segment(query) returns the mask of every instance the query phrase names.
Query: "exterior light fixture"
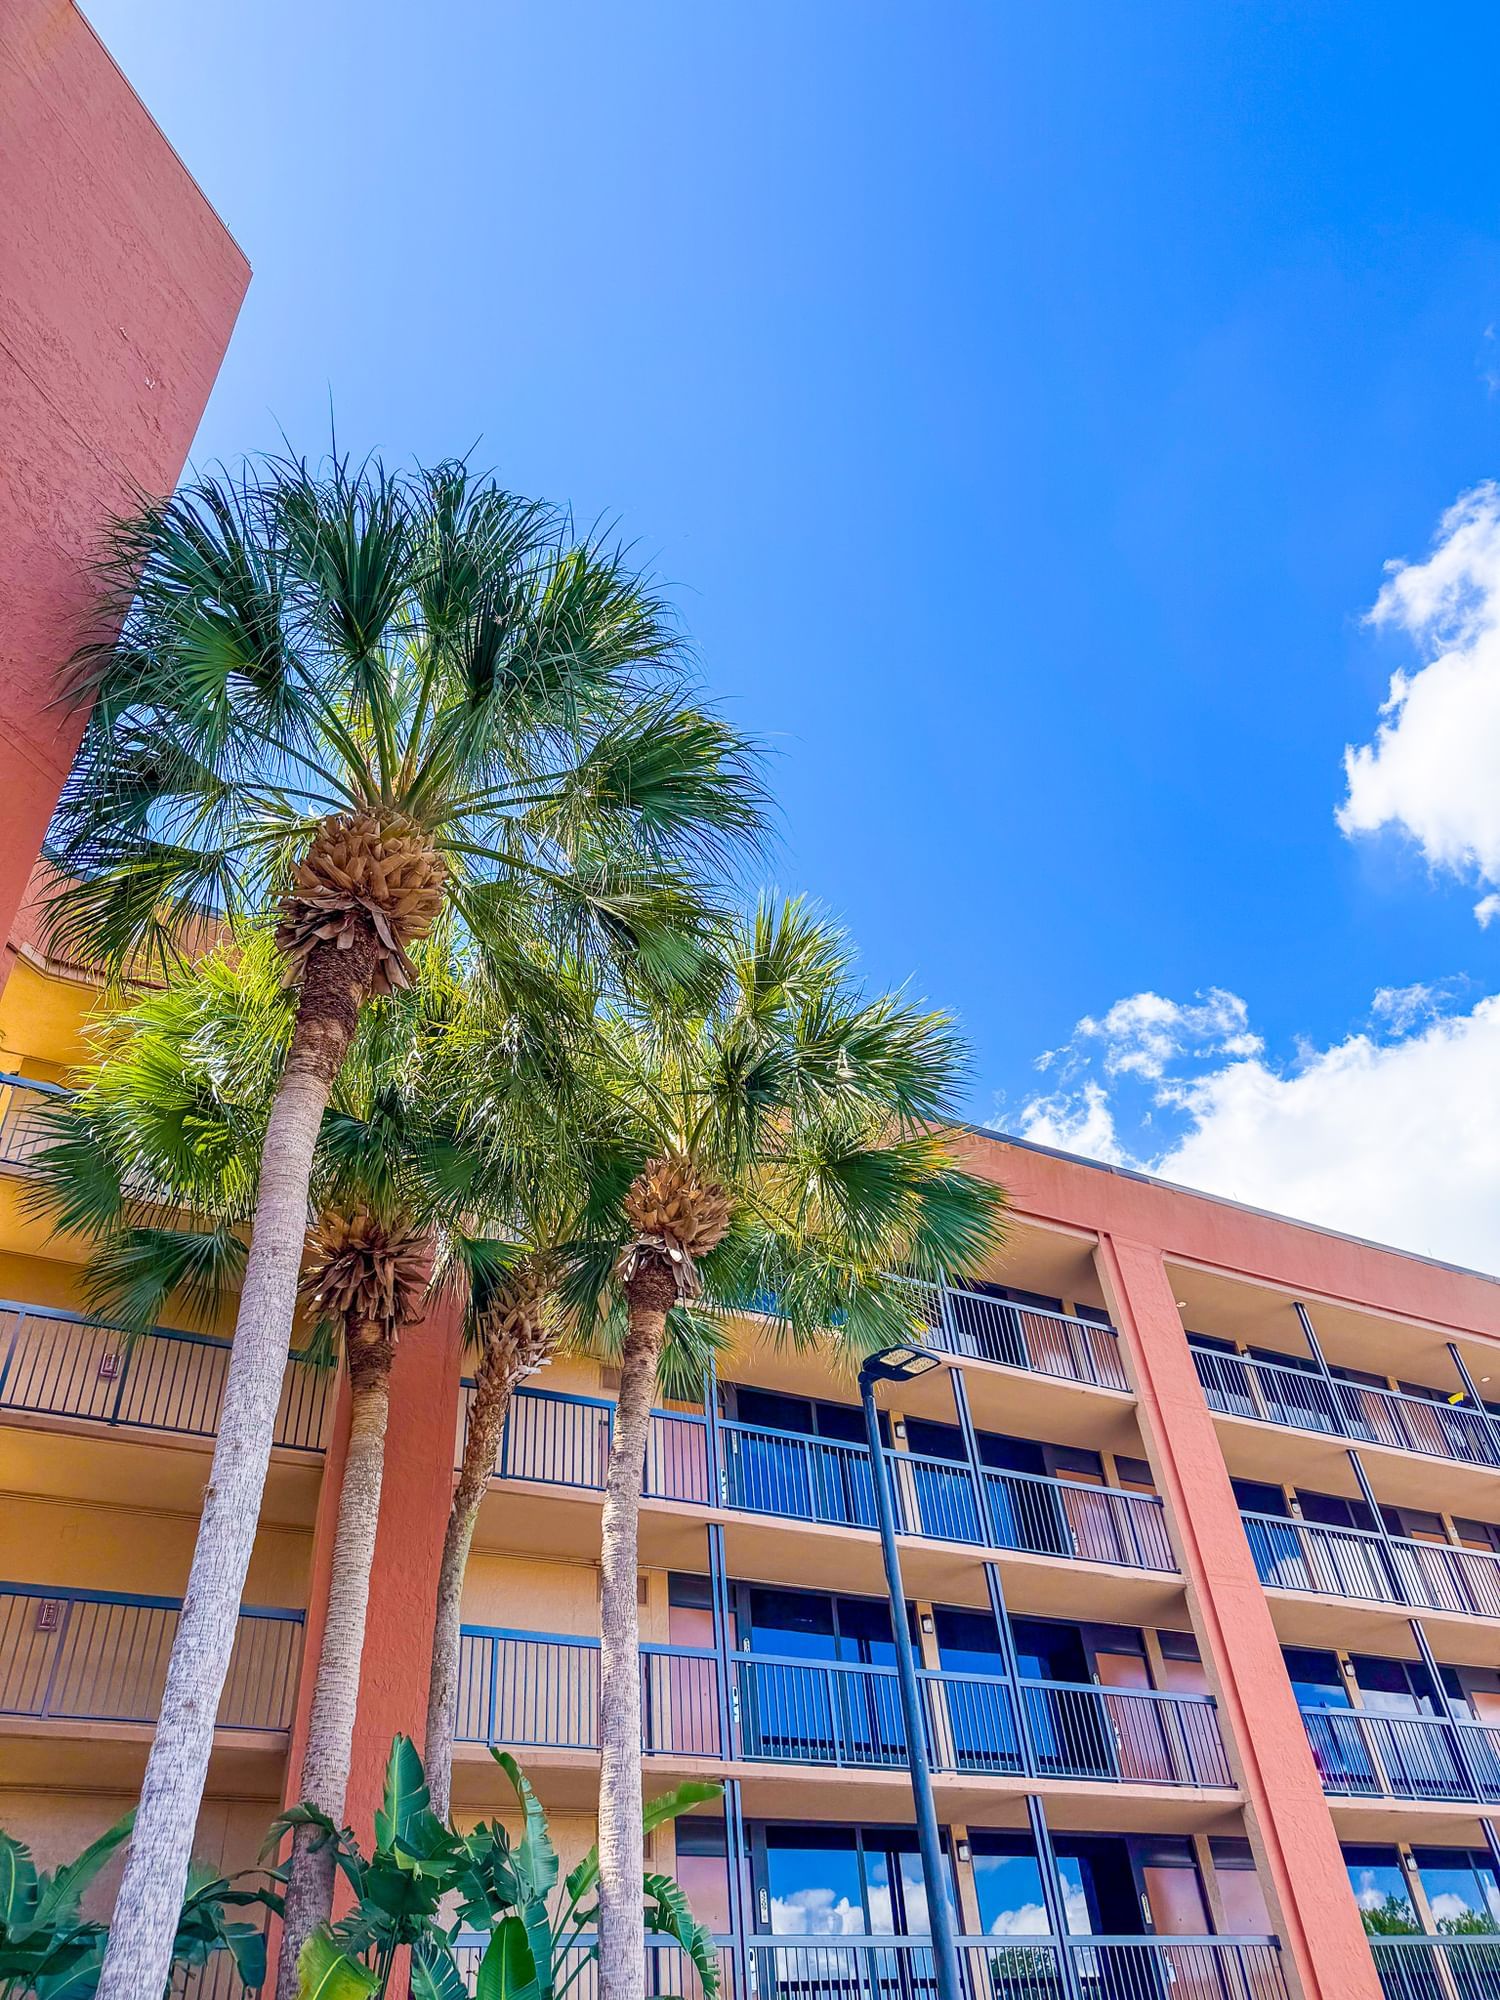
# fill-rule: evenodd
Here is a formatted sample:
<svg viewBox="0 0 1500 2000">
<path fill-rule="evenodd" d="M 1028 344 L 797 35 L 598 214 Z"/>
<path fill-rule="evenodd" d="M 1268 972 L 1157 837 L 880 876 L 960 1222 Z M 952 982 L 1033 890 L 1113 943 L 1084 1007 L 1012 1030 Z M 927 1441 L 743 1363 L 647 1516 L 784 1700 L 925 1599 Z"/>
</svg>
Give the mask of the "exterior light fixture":
<svg viewBox="0 0 1500 2000">
<path fill-rule="evenodd" d="M 862 1365 L 860 1372 L 860 1384 L 879 1382 L 904 1382 L 914 1380 L 943 1366 L 943 1357 L 931 1349 L 914 1344 L 899 1344 L 869 1356 Z"/>
<path fill-rule="evenodd" d="M 956 1852 L 958 1860 L 965 1863 L 969 1862 L 972 1857 L 972 1850 L 970 1841 L 966 1838 L 960 1838 L 956 1844 Z"/>
<path fill-rule="evenodd" d="M 934 1622 L 931 1614 L 923 1614 L 921 1618 L 921 1628 L 924 1634 L 931 1634 L 934 1630 Z"/>
</svg>

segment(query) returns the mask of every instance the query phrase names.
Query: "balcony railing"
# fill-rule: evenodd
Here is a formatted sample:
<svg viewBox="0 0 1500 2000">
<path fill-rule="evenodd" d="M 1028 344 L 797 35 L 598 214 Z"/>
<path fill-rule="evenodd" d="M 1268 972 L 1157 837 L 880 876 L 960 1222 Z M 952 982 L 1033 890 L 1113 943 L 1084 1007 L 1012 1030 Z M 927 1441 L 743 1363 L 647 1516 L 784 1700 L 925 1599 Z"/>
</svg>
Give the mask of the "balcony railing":
<svg viewBox="0 0 1500 2000">
<path fill-rule="evenodd" d="M 107 1426 L 161 1430 L 180 1435 L 211 1437 L 217 1432 L 231 1345 L 228 1339 L 161 1329 L 133 1337 L 118 1328 L 64 1311 L 0 1300 L 0 1410 L 80 1418 Z M 276 1444 L 308 1451 L 321 1450 L 334 1373 L 292 1356 L 288 1360 L 274 1436 Z"/>
<path fill-rule="evenodd" d="M 149 1723 L 156 1719 L 180 1609 L 178 1599 L 0 1583 L 0 1714 L 36 1719 Z M 242 1608 L 217 1721 L 222 1729 L 279 1731 L 289 1728 L 303 1621 L 300 1610 Z"/>
<path fill-rule="evenodd" d="M 1128 1383 L 1120 1357 L 1118 1338 L 1112 1326 L 1047 1309 L 1023 1306 L 959 1287 L 907 1281 L 927 1328 L 929 1343 L 959 1357 L 989 1362 L 1057 1379 L 1127 1392 Z"/>
<path fill-rule="evenodd" d="M 1500 1935 L 1378 1936 L 1370 1940 L 1385 2000 L 1494 2000 L 1500 1993 Z"/>
<path fill-rule="evenodd" d="M 597 1640 L 465 1626 L 461 1634 L 456 1740 L 519 1748 L 597 1749 L 599 1742 L 600 1656 Z M 718 1663 L 712 1650 L 647 1644 L 641 1648 L 643 1744 L 648 1753 L 717 1758 L 723 1755 Z"/>
<path fill-rule="evenodd" d="M 1489 1806 L 1500 1802 L 1500 1727 L 1431 1716 L 1387 1716 L 1360 1710 L 1304 1708 L 1303 1719 L 1324 1790 L 1332 1796 L 1468 1802 Z"/>
<path fill-rule="evenodd" d="M 1076 1991 L 1088 2000 L 1248 2000 L 1285 2000 L 1287 1988 L 1275 1940 L 1250 1938 L 1074 1937 L 1064 1940 L 1044 1934 L 1015 1933 L 1003 1938 L 960 1938 L 957 1946 L 965 2000 L 1060 2000 L 1067 1993 L 1061 1954 L 1071 1957 Z M 930 1945 L 925 1938 L 755 1937 L 747 1945 L 756 1996 L 777 2000 L 936 2000 L 937 1984 Z"/>
<path fill-rule="evenodd" d="M 1316 1523 L 1246 1512 L 1242 1517 L 1259 1577 L 1267 1587 L 1433 1611 L 1450 1611 L 1487 1619 L 1500 1619 L 1500 1556 L 1480 1551 Z"/>
<path fill-rule="evenodd" d="M 1232 1783 L 1211 1699 L 1141 1690 L 1023 1681 L 1017 1686 L 1001 1677 L 930 1670 L 919 1673 L 927 1753 L 936 1770 L 979 1775 L 1018 1775 L 1031 1768 L 1044 1777 L 1225 1789 Z M 728 1720 L 731 1757 L 745 1761 L 826 1765 L 842 1768 L 893 1768 L 905 1764 L 906 1742 L 895 1669 L 881 1666 L 741 1653 L 730 1655 L 731 1704 L 722 1706 L 717 1656 L 707 1649 L 652 1645 L 642 1648 L 643 1742 L 648 1753 L 720 1759 Z M 462 1634 L 457 1739 L 516 1748 L 592 1749 L 598 1747 L 599 1655 L 597 1640 L 466 1626 Z"/>
<path fill-rule="evenodd" d="M 70 1095 L 62 1086 L 8 1073 L 0 1073 L 0 1166 L 24 1167 L 49 1137 L 42 1114 L 50 1101 Z"/>
<path fill-rule="evenodd" d="M 1211 1409 L 1226 1414 L 1461 1463 L 1500 1467 L 1500 1445 L 1486 1411 L 1371 1386 L 1326 1379 L 1319 1373 L 1193 1345 L 1194 1362 Z"/>
<path fill-rule="evenodd" d="M 887 1455 L 901 1533 L 922 1537 L 1165 1573 L 1176 1571 L 1159 1497 L 1036 1475 L 988 1469 L 978 1483 L 967 1463 L 894 1450 Z M 658 1411 L 652 1415 L 644 1474 L 647 1496 L 760 1514 L 872 1530 L 876 1524 L 873 1476 L 865 1447 L 844 1441 L 729 1422 L 710 1426 L 702 1414 Z M 605 1399 L 524 1389 L 513 1396 L 494 1476 L 603 1492 L 615 1410 Z M 466 1385 L 458 1445 L 460 1453 L 471 1390 Z M 715 1456 L 720 1466 L 717 1497 L 712 1473 Z"/>
</svg>

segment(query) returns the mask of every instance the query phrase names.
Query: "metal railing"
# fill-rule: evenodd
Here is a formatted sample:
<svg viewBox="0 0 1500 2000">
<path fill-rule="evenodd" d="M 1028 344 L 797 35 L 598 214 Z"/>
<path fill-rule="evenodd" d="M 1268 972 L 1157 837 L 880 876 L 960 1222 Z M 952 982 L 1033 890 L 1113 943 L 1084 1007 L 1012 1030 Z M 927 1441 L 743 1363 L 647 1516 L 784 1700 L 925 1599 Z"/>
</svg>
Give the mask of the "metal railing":
<svg viewBox="0 0 1500 2000">
<path fill-rule="evenodd" d="M 600 1656 L 598 1640 L 465 1625 L 461 1633 L 456 1739 L 502 1746 L 595 1749 L 599 1743 Z M 717 1656 L 710 1650 L 646 1644 L 641 1649 L 643 1745 L 647 1752 L 719 1759 L 723 1754 Z"/>
<path fill-rule="evenodd" d="M 1177 1571 L 1159 1497 L 1038 1475 L 988 1469 L 978 1483 L 966 1462 L 893 1450 L 887 1454 L 901 1533 L 1169 1574 Z M 714 1505 L 712 1466 L 716 1449 L 720 1467 L 718 1503 L 737 1511 L 872 1530 L 876 1524 L 873 1482 L 867 1449 L 856 1443 L 728 1421 L 710 1427 L 702 1414 L 658 1411 L 652 1415 L 645 1471 L 646 1496 Z M 494 1476 L 603 1492 L 615 1409 L 604 1398 L 522 1388 L 514 1393 Z M 466 1383 L 457 1444 L 461 1457 L 472 1387 Z"/>
<path fill-rule="evenodd" d="M 1226 1788 L 1232 1783 L 1211 1698 L 1086 1685 L 1008 1681 L 999 1676 L 924 1670 L 919 1674 L 927 1755 L 938 1770 L 983 1775 L 1015 1775 L 1032 1765 L 1041 1775 L 1107 1782 Z M 906 1760 L 906 1739 L 894 1667 L 738 1652 L 730 1656 L 730 1748 L 725 1750 L 717 1657 L 709 1649 L 650 1645 L 642 1647 L 643 1741 L 647 1753 L 854 1768 L 899 1767 Z M 522 1748 L 595 1749 L 599 1733 L 599 1647 L 592 1638 L 466 1626 L 461 1633 L 457 1739 Z"/>
<path fill-rule="evenodd" d="M 1379 1387 L 1325 1379 L 1321 1374 L 1256 1358 L 1190 1345 L 1198 1375 L 1211 1408 L 1216 1412 L 1462 1463 L 1500 1467 L 1500 1445 L 1486 1411 Z"/>
<path fill-rule="evenodd" d="M 180 1609 L 177 1599 L 0 1583 L 0 1713 L 36 1719 L 151 1723 L 156 1718 Z M 304 1615 L 298 1610 L 242 1607 L 218 1717 L 218 1728 L 280 1731 L 289 1728 Z"/>
<path fill-rule="evenodd" d="M 1286 2000 L 1287 1986 L 1275 1940 L 1261 1938 L 1071 1937 L 1019 1933 L 1003 1938 L 961 1938 L 956 1942 L 966 2000 L 1060 2000 L 1067 1991 L 1061 1954 L 1071 1957 L 1076 1991 L 1087 2000 L 1255 2000 Z M 925 1937 L 756 1937 L 747 1944 L 756 1995 L 775 2000 L 936 2000 L 937 1986 L 931 1948 Z"/>
<path fill-rule="evenodd" d="M 111 1426 L 160 1430 L 208 1438 L 217 1432 L 231 1347 L 229 1339 L 160 1328 L 138 1336 L 68 1311 L 0 1300 L 0 1410 L 71 1417 Z M 309 1452 L 322 1449 L 334 1373 L 289 1355 L 273 1442 Z"/>
<path fill-rule="evenodd" d="M 1421 1609 L 1456 1612 L 1487 1619 L 1500 1619 L 1500 1557 L 1486 1552 L 1269 1515 L 1243 1513 L 1242 1518 L 1259 1577 L 1267 1587 Z"/>
<path fill-rule="evenodd" d="M 1484 1722 L 1462 1722 L 1441 1716 L 1379 1716 L 1361 1708 L 1303 1708 L 1301 1717 L 1324 1790 L 1336 1798 L 1441 1798 L 1491 1806 L 1500 1802 L 1500 1727 Z"/>
<path fill-rule="evenodd" d="M 676 1944 L 660 1943 L 648 1936 L 646 1947 L 646 1995 L 671 1995 L 680 2000 L 703 2000 L 703 1987 L 690 1957 Z M 599 1968 L 592 1951 L 593 1938 L 589 1936 L 554 1959 L 555 1990 L 568 1995 L 568 2000 L 600 2000 Z M 480 1933 L 460 1933 L 453 1949 L 458 1968 L 468 1992 L 473 1995 L 487 1941 Z M 724 2000 L 737 2000 L 736 1952 L 731 1940 L 720 1938 L 717 1951 L 719 1991 Z"/>
<path fill-rule="evenodd" d="M 991 1543 L 997 1547 L 1174 1574 L 1178 1567 L 1167 1535 L 1164 1505 L 1158 1496 L 1032 1474 L 987 1469 L 985 1475 Z"/>
<path fill-rule="evenodd" d="M 1115 1330 L 1107 1324 L 1048 1309 L 1019 1305 L 960 1287 L 907 1280 L 932 1345 L 961 1358 L 975 1359 L 1086 1385 L 1129 1391 Z"/>
<path fill-rule="evenodd" d="M 1500 1993 L 1500 1936 L 1413 1936 L 1372 1936 L 1370 1942 L 1385 2000 L 1494 2000 Z"/>
<path fill-rule="evenodd" d="M 1431 1716 L 1388 1716 L 1362 1710 L 1303 1708 L 1303 1719 L 1324 1791 L 1333 1796 L 1455 1801 L 1492 1805 L 1500 1802 L 1500 1727 Z"/>
<path fill-rule="evenodd" d="M 0 1166 L 24 1167 L 51 1136 L 41 1115 L 50 1101 L 67 1097 L 71 1094 L 60 1085 L 0 1071 Z"/>
</svg>

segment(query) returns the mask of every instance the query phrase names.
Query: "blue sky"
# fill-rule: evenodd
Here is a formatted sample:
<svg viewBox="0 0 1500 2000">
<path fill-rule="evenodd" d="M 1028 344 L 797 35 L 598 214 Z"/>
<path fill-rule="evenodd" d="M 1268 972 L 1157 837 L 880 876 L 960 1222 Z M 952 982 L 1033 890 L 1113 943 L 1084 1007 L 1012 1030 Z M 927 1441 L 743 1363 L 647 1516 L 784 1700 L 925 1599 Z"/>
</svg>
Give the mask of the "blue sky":
<svg viewBox="0 0 1500 2000">
<path fill-rule="evenodd" d="M 1459 1145 L 1447 1114 L 1500 1082 L 1499 934 L 1473 913 L 1500 873 L 1484 761 L 1452 781 L 1445 745 L 1500 745 L 1500 649 L 1479 619 L 1425 719 L 1406 705 L 1343 830 L 1344 746 L 1373 743 L 1392 671 L 1431 668 L 1455 643 L 1454 604 L 1500 602 L 1500 524 L 1480 505 L 1441 616 L 1412 600 L 1367 623 L 1391 560 L 1427 558 L 1447 509 L 1500 468 L 1500 153 L 1493 136 L 1500 13 L 1461 3 L 1430 17 L 1380 4 L 813 0 L 740 5 L 234 0 L 86 0 L 88 13 L 252 259 L 256 277 L 196 453 L 324 442 L 331 394 L 344 443 L 426 456 L 477 448 L 514 486 L 617 515 L 674 584 L 713 689 L 778 751 L 783 886 L 811 889 L 850 922 L 872 980 L 910 983 L 959 1012 L 977 1048 L 970 1114 L 1453 1257 L 1500 1263 L 1500 1147 L 1477 1112 Z"/>
</svg>

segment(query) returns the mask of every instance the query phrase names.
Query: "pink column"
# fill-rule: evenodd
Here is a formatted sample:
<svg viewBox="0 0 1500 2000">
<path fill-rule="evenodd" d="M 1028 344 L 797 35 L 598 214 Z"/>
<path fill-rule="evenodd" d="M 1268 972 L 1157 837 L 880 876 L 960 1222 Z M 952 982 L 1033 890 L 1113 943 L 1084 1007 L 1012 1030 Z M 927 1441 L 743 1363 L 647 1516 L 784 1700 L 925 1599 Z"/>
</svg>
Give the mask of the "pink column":
<svg viewBox="0 0 1500 2000">
<path fill-rule="evenodd" d="M 1381 2000 L 1378 1977 L 1347 1878 L 1335 1832 L 1288 1679 L 1267 1601 L 1251 1557 L 1213 1421 L 1194 1366 L 1159 1249 L 1104 1235 L 1097 1255 L 1137 1397 L 1142 1431 L 1174 1534 L 1230 1757 L 1247 1801 L 1250 1833 L 1304 2000 Z"/>
<path fill-rule="evenodd" d="M 0 0 L 0 426 L 5 462 L 0 501 L 0 938 L 8 937 L 82 724 L 53 706 L 59 669 L 79 643 L 91 601 L 87 568 L 108 517 L 129 507 L 133 493 L 165 494 L 175 483 L 213 383 L 250 276 L 244 257 L 71 0 Z"/>
</svg>

